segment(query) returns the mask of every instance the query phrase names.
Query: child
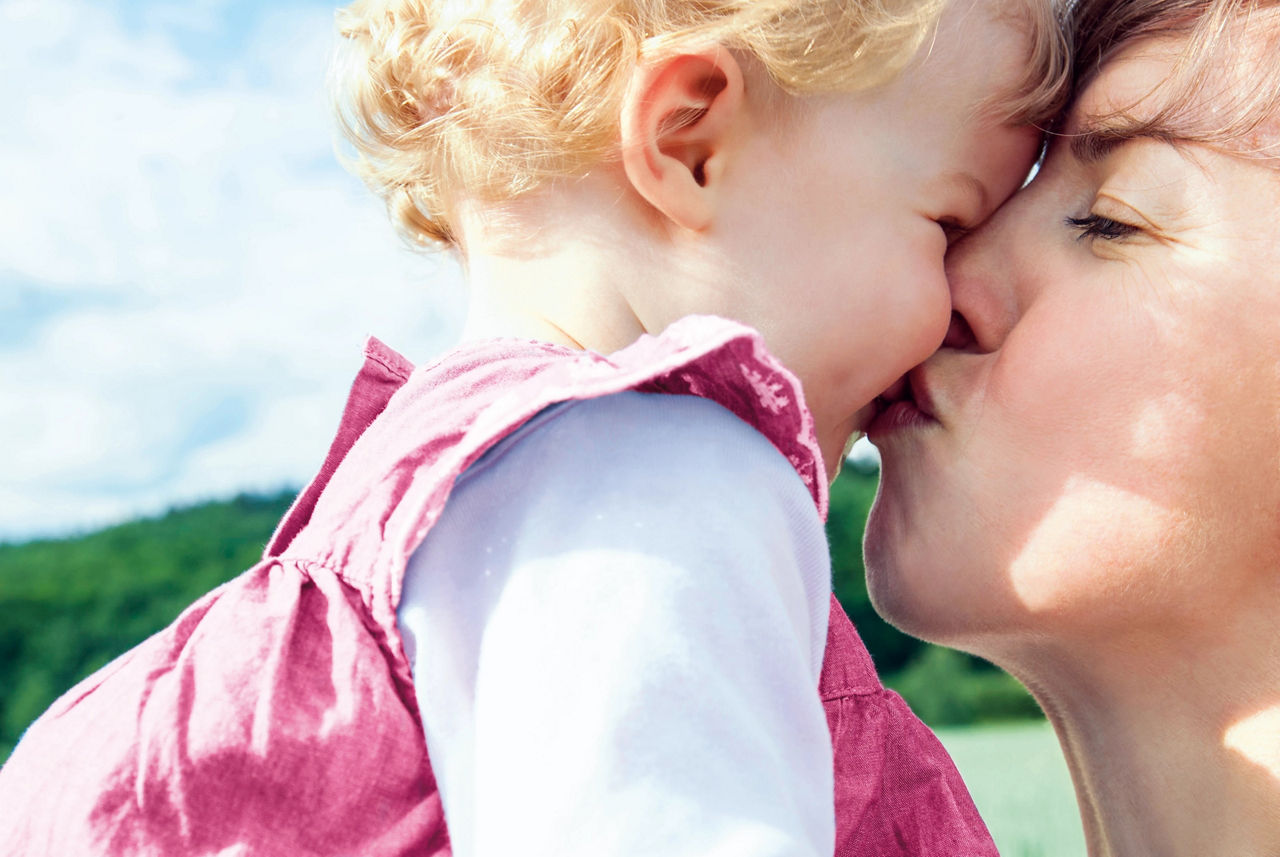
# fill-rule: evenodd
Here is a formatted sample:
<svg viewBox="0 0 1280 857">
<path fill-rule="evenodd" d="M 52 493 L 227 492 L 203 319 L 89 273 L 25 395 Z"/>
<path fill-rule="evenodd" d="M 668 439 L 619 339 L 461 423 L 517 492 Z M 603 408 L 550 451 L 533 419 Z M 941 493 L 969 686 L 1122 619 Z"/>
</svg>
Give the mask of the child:
<svg viewBox="0 0 1280 857">
<path fill-rule="evenodd" d="M 368 0 L 345 10 L 342 30 L 356 50 L 340 86 L 343 115 L 366 177 L 411 239 L 458 249 L 474 295 L 468 344 L 421 370 L 373 341 L 326 463 L 275 534 L 262 563 L 196 603 L 168 628 L 69 692 L 29 730 L 0 777 L 3 853 L 56 854 L 987 855 L 995 849 L 946 753 L 897 696 L 883 689 L 856 634 L 832 599 L 823 529 L 827 484 L 877 394 L 939 344 L 950 312 L 942 259 L 949 235 L 979 222 L 1021 182 L 1039 143 L 1028 122 L 1057 104 L 1060 55 L 1051 11 L 1028 0 L 952 0 L 883 5 L 833 0 L 545 0 Z"/>
</svg>

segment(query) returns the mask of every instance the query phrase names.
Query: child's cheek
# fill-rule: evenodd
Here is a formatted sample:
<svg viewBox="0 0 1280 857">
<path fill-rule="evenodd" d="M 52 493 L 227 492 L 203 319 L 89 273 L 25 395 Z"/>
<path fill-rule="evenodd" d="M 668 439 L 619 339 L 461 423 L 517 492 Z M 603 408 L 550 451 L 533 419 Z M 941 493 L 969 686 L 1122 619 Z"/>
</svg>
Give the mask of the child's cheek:
<svg viewBox="0 0 1280 857">
<path fill-rule="evenodd" d="M 897 320 L 900 346 L 896 349 L 895 362 L 899 364 L 901 374 L 926 359 L 941 345 L 950 321 L 951 301 L 948 283 L 939 258 L 936 262 L 922 260 L 911 268 L 910 274 L 902 282 L 902 299 L 900 303 L 900 316 Z"/>
<path fill-rule="evenodd" d="M 856 371 L 860 378 L 857 400 L 868 403 L 915 366 L 925 361 L 942 343 L 950 321 L 951 303 L 947 282 L 938 265 L 917 264 L 901 268 L 901 277 L 885 284 L 878 311 L 857 331 L 865 338 L 860 346 L 864 358 L 856 363 Z"/>
</svg>

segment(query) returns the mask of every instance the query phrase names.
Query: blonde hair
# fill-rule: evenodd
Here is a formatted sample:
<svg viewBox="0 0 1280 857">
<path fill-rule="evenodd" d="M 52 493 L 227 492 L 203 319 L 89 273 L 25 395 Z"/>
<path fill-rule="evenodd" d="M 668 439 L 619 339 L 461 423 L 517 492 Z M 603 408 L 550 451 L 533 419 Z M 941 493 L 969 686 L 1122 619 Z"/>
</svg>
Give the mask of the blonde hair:
<svg viewBox="0 0 1280 857">
<path fill-rule="evenodd" d="M 553 179 L 580 175 L 615 154 L 621 99 L 635 63 L 693 44 L 717 43 L 750 56 L 785 91 L 793 95 L 860 90 L 888 80 L 904 67 L 934 26 L 947 0 L 358 0 L 338 13 L 338 27 L 345 44 L 334 65 L 333 89 L 340 126 L 356 152 L 351 166 L 385 202 L 394 225 L 413 245 L 457 244 L 451 208 L 461 198 L 492 202 L 515 199 Z M 1053 113 L 1059 107 L 1069 66 L 1065 47 L 1047 0 L 1042 11 L 1031 1 L 1034 52 L 1026 86 L 1008 98 L 1008 117 L 1026 121 Z"/>
<path fill-rule="evenodd" d="M 1080 93 L 1118 52 L 1139 40 L 1178 37 L 1186 40 L 1171 75 L 1155 90 L 1140 100 L 1158 98 L 1159 108 L 1136 122 L 1125 122 L 1126 133 L 1145 133 L 1220 146 L 1245 155 L 1274 158 L 1280 155 L 1280 136 L 1272 131 L 1268 142 L 1259 137 L 1266 123 L 1280 117 L 1280 0 L 1081 0 L 1071 9 L 1069 25 L 1074 42 L 1073 73 L 1075 92 Z M 1131 104 L 1102 119 L 1119 118 L 1138 105 Z"/>
</svg>

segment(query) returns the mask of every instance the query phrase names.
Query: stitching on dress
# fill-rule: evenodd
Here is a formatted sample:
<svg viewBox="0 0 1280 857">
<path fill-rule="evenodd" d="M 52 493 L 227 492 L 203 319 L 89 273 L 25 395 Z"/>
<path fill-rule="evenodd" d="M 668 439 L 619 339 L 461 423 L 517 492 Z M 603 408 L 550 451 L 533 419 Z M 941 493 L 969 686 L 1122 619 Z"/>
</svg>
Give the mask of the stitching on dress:
<svg viewBox="0 0 1280 857">
<path fill-rule="evenodd" d="M 888 693 L 888 689 L 883 687 L 878 688 L 862 687 L 842 687 L 837 689 L 824 691 L 821 695 L 822 702 L 835 701 L 849 697 L 884 696 Z"/>
<path fill-rule="evenodd" d="M 366 354 L 367 359 L 381 366 L 394 376 L 403 382 L 407 382 L 411 375 L 403 373 L 399 368 L 389 365 L 380 355 L 374 354 Z"/>
</svg>

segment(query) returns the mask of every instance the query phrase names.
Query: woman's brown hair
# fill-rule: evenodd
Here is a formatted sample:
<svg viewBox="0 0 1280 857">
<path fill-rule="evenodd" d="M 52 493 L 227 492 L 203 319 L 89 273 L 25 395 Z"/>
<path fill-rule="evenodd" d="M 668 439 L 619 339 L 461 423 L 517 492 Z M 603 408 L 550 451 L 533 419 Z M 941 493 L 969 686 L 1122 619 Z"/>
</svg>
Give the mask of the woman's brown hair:
<svg viewBox="0 0 1280 857">
<path fill-rule="evenodd" d="M 1142 129 L 1216 146 L 1241 154 L 1271 158 L 1280 156 L 1280 129 L 1271 127 L 1280 116 L 1280 0 L 1077 0 L 1069 16 L 1073 47 L 1073 91 L 1078 95 L 1119 52 L 1141 40 L 1180 38 L 1186 40 L 1170 77 L 1140 101 L 1156 98 L 1156 111 L 1143 110 Z"/>
</svg>

